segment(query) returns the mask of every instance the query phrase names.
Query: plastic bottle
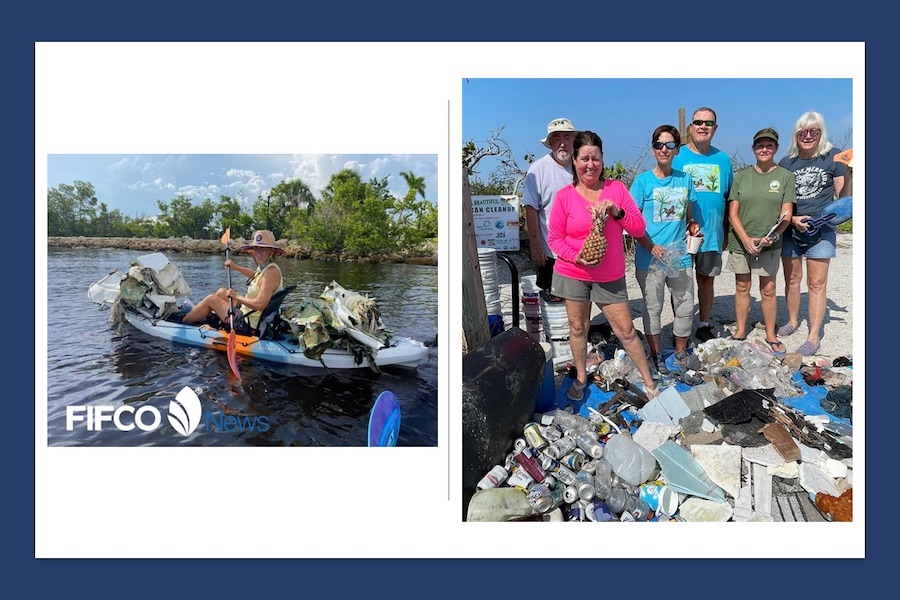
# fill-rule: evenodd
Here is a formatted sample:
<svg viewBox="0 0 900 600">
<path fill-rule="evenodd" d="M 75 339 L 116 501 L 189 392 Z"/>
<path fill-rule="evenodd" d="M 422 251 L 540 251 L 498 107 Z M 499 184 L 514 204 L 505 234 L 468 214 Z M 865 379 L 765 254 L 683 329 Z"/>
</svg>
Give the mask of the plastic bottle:
<svg viewBox="0 0 900 600">
<path fill-rule="evenodd" d="M 657 466 L 656 460 L 653 454 L 631 439 L 627 434 L 617 434 L 610 437 L 605 447 L 604 456 L 611 466 L 614 473 L 626 483 L 633 486 L 637 486 L 649 480 L 656 470 Z"/>
<path fill-rule="evenodd" d="M 596 439 L 586 432 L 582 432 L 577 435 L 576 440 L 577 445 L 588 455 L 595 459 L 598 459 L 602 457 L 604 452 L 602 444 Z"/>
<path fill-rule="evenodd" d="M 601 458 L 595 462 L 595 472 L 594 476 L 595 486 L 595 496 L 602 500 L 609 498 L 615 484 L 613 470 L 608 460 Z"/>
</svg>

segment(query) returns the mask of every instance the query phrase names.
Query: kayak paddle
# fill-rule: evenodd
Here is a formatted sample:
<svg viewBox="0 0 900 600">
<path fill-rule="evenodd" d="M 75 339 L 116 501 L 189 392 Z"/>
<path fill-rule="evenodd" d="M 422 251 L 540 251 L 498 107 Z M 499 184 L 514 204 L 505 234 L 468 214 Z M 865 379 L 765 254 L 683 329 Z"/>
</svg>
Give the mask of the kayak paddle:
<svg viewBox="0 0 900 600">
<path fill-rule="evenodd" d="M 387 447 L 396 446 L 400 425 L 401 416 L 399 403 L 395 395 L 389 391 L 383 391 L 376 400 L 371 410 L 368 427 L 368 447 Z"/>
<path fill-rule="evenodd" d="M 234 307 L 233 298 L 229 295 L 229 304 L 230 330 L 227 345 L 227 356 L 229 364 L 233 372 L 240 382 L 242 379 L 237 367 L 236 356 L 236 332 L 234 326 Z M 221 242 L 225 244 L 226 256 L 227 261 L 230 257 L 230 225 L 221 238 Z M 228 286 L 230 291 L 232 287 L 231 274 L 231 269 L 226 267 Z"/>
</svg>

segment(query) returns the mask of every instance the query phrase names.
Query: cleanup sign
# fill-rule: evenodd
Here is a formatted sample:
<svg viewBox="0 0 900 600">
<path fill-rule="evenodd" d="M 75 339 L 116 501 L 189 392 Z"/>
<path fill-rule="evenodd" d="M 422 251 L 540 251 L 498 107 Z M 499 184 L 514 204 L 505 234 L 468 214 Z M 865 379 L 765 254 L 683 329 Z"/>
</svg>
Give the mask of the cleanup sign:
<svg viewBox="0 0 900 600">
<path fill-rule="evenodd" d="M 518 251 L 520 247 L 519 232 L 520 228 L 519 215 L 519 197 L 515 195 L 477 195 L 472 197 L 473 220 L 477 246 L 481 248 L 492 248 L 499 251 Z"/>
</svg>

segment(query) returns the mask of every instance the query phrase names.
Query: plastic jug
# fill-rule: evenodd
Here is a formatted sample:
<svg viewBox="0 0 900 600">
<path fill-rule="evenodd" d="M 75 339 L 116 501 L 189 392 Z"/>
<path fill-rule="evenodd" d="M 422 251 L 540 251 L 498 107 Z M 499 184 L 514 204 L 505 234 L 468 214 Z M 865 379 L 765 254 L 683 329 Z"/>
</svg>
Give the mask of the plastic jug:
<svg viewBox="0 0 900 600">
<path fill-rule="evenodd" d="M 637 486 L 649 480 L 656 470 L 657 464 L 655 456 L 628 436 L 623 434 L 612 435 L 604 448 L 604 457 L 610 464 L 615 474 L 623 481 L 633 486 Z"/>
</svg>

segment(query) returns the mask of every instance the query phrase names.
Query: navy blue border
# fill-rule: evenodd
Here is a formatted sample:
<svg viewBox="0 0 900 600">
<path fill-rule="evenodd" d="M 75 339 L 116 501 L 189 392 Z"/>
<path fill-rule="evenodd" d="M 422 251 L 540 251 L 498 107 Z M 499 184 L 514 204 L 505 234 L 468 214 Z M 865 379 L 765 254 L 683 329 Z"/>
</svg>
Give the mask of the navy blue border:
<svg viewBox="0 0 900 600">
<path fill-rule="evenodd" d="M 28 230 L 33 230 L 34 114 L 34 42 L 43 41 L 586 41 L 866 41 L 867 79 L 875 82 L 897 70 L 889 60 L 896 48 L 874 30 L 867 8 L 824 0 L 810 5 L 745 5 L 729 16 L 725 3 L 663 3 L 656 20 L 648 3 L 632 3 L 528 7 L 522 4 L 387 2 L 352 7 L 346 4 L 282 7 L 275 3 L 163 2 L 133 5 L 111 2 L 54 5 L 21 5 L 6 17 L 3 48 L 8 68 L 5 98 L 9 187 L 3 202 L 7 250 L 7 283 L 19 282 L 6 301 L 6 327 L 13 327 L 7 355 L 7 393 L 3 441 L 6 451 L 4 570 L 12 576 L 8 586 L 35 597 L 88 594 L 93 597 L 156 597 L 168 590 L 178 597 L 233 597 L 282 591 L 303 598 L 379 592 L 412 597 L 444 596 L 452 590 L 476 595 L 587 590 L 621 590 L 624 594 L 694 590 L 789 595 L 824 590 L 838 596 L 891 577 L 892 569 L 883 564 L 886 524 L 896 522 L 895 509 L 885 504 L 893 495 L 876 490 L 894 471 L 897 397 L 888 375 L 894 367 L 895 298 L 890 279 L 896 273 L 893 218 L 877 218 L 895 212 L 882 174 L 893 172 L 886 163 L 896 152 L 875 148 L 880 137 L 895 138 L 885 105 L 894 95 L 867 87 L 866 120 L 882 126 L 867 149 L 867 190 L 873 192 L 873 218 L 867 219 L 866 267 L 879 287 L 867 285 L 866 315 L 883 333 L 866 344 L 867 374 L 867 470 L 871 483 L 866 512 L 873 536 L 867 536 L 866 559 L 730 560 L 672 559 L 664 560 L 550 560 L 563 540 L 550 540 L 521 524 L 510 527 L 509 544 L 522 551 L 523 560 L 415 559 L 336 560 L 34 560 L 34 444 L 28 388 L 21 374 L 33 372 L 31 327 L 13 307 L 22 305 L 23 275 L 27 274 Z M 795 545 L 802 556 L 803 531 L 794 528 L 782 538 L 772 538 L 773 552 Z M 791 60 L 801 77 L 804 61 L 828 61 L 828 56 L 755 56 L 746 60 Z M 615 543 L 596 528 L 598 559 L 615 559 Z M 335 511 L 323 504 L 322 518 L 378 518 L 374 515 Z M 711 539 L 710 544 L 739 544 L 739 540 Z M 835 554 L 840 554 L 841 538 L 834 538 Z"/>
</svg>

